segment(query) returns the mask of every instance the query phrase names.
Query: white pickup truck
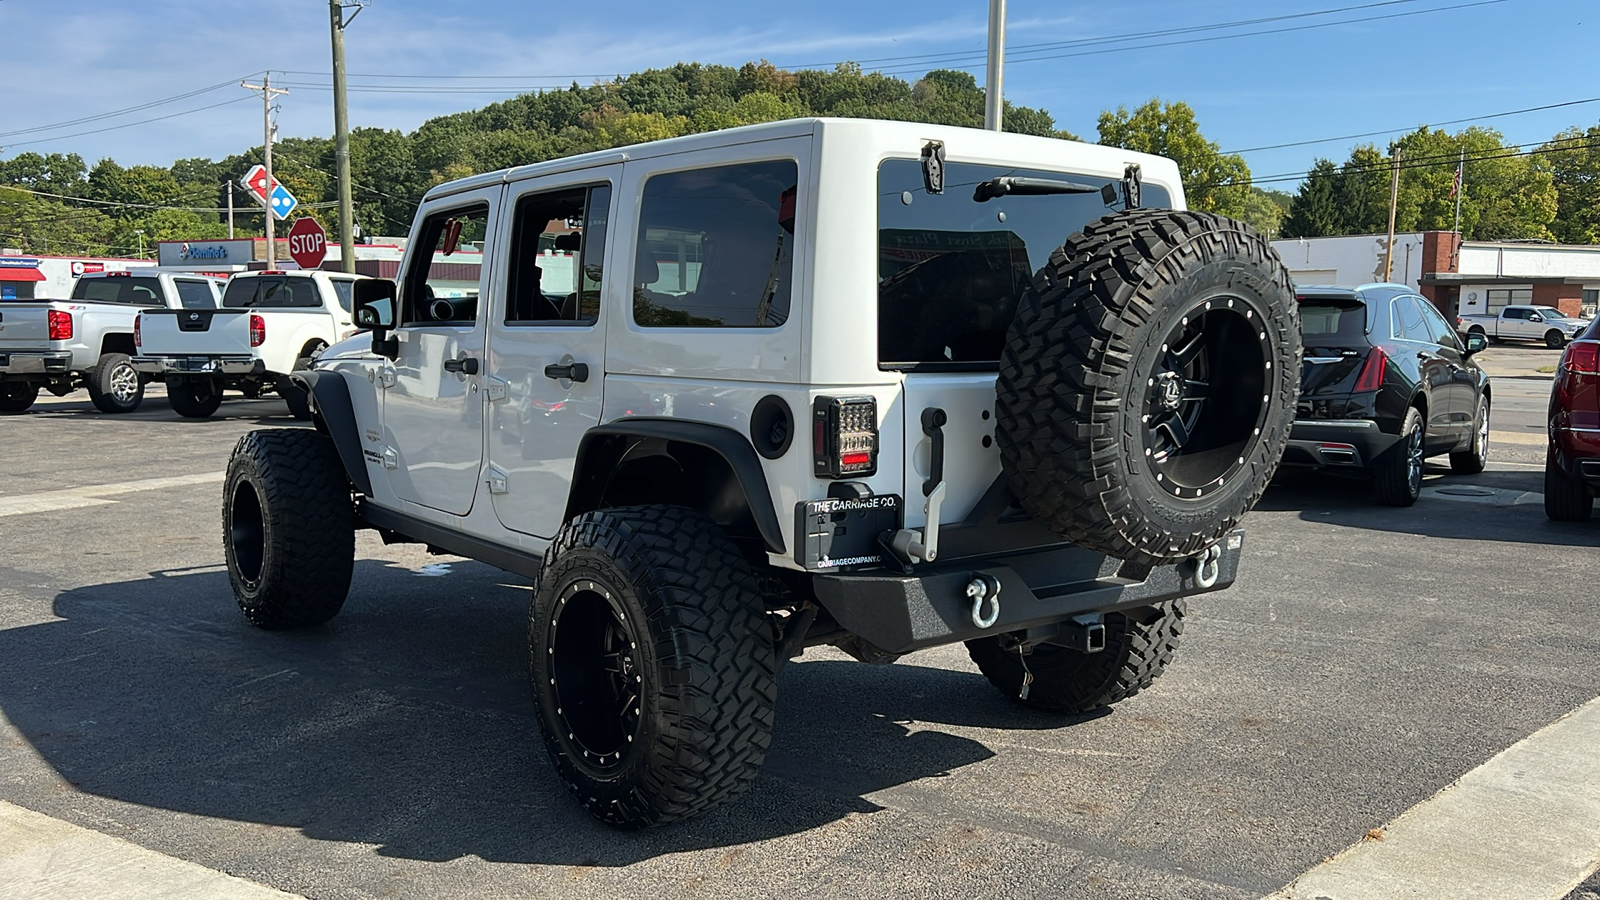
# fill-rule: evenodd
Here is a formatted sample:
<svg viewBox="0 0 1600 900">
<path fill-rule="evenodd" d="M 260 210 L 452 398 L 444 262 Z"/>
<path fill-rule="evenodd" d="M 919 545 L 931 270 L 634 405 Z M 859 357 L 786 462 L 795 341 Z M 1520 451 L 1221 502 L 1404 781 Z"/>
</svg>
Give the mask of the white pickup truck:
<svg viewBox="0 0 1600 900">
<path fill-rule="evenodd" d="M 135 352 L 135 323 L 139 313 L 161 307 L 172 311 L 214 310 L 220 302 L 222 279 L 198 274 L 164 272 L 148 269 L 86 274 L 78 278 L 70 299 L 0 303 L 0 413 L 23 413 L 32 406 L 42 388 L 59 397 L 85 386 L 95 407 L 105 413 L 133 412 L 142 402 L 145 379 L 131 366 L 129 356 Z"/>
<path fill-rule="evenodd" d="M 151 310 L 141 317 L 134 335 L 139 352 L 131 361 L 137 372 L 165 378 L 171 407 L 182 416 L 204 418 L 214 413 L 221 403 L 224 389 L 238 390 L 251 399 L 271 390 L 283 397 L 296 418 L 310 418 L 304 392 L 289 382 L 288 373 L 304 368 L 328 346 L 355 333 L 351 317 L 352 284 L 365 276 L 318 271 L 246 271 L 228 281 L 219 310 Z"/>
<path fill-rule="evenodd" d="M 1522 340 L 1541 341 L 1550 349 L 1559 349 L 1588 326 L 1588 321 L 1572 317 L 1552 307 L 1527 305 L 1509 305 L 1501 309 L 1498 315 L 1462 315 L 1457 317 L 1457 331 L 1463 334 L 1479 333 L 1484 335 L 1491 341 L 1508 340 Z"/>
</svg>

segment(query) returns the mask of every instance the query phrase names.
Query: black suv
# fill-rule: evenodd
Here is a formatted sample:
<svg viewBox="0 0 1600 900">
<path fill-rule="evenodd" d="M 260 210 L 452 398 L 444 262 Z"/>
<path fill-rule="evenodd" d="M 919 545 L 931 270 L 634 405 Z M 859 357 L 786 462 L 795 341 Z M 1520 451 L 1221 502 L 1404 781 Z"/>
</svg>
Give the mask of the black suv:
<svg viewBox="0 0 1600 900">
<path fill-rule="evenodd" d="M 1462 475 L 1482 472 L 1488 455 L 1490 393 L 1489 378 L 1471 357 L 1487 345 L 1483 335 L 1468 335 L 1464 341 L 1430 302 L 1401 284 L 1372 284 L 1355 287 L 1305 286 L 1297 288 L 1304 348 L 1301 394 L 1284 464 L 1371 475 L 1380 502 L 1397 506 L 1411 506 L 1420 494 L 1424 458 L 1448 453 L 1453 471 Z"/>
</svg>

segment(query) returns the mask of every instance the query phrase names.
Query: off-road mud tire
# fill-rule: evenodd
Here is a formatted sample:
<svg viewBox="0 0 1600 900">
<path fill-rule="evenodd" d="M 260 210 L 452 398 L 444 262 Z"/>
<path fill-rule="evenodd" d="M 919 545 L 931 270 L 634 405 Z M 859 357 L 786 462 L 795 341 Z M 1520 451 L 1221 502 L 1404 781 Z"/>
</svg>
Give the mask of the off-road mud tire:
<svg viewBox="0 0 1600 900">
<path fill-rule="evenodd" d="M 1424 417 L 1421 411 L 1414 406 L 1408 409 L 1400 429 L 1400 440 L 1378 457 L 1372 465 L 1373 485 L 1378 501 L 1385 505 L 1397 507 L 1411 507 L 1419 499 L 1422 482 L 1423 456 L 1425 442 Z"/>
<path fill-rule="evenodd" d="M 1588 485 L 1569 477 L 1554 464 L 1547 461 L 1544 480 L 1544 506 L 1547 517 L 1553 521 L 1568 522 L 1585 522 L 1591 518 L 1595 499 Z"/>
<path fill-rule="evenodd" d="M 1118 558 L 1154 566 L 1194 556 L 1223 537 L 1259 499 L 1283 455 L 1298 396 L 1301 347 L 1297 306 L 1288 272 L 1268 242 L 1249 225 L 1211 214 L 1151 209 L 1110 214 L 1070 237 L 1035 276 L 1032 294 L 1020 306 L 1003 351 L 997 384 L 997 435 L 1005 474 L 1022 506 L 1064 538 Z M 1238 452 L 1212 456 L 1217 472 L 1202 467 L 1193 494 L 1165 476 L 1145 454 L 1149 433 L 1148 404 L 1156 402 L 1155 374 L 1169 362 L 1167 340 L 1195 314 L 1215 317 L 1218 344 L 1196 351 L 1217 359 L 1218 371 L 1231 386 L 1200 412 L 1216 416 L 1205 439 Z M 1261 361 L 1252 374 L 1234 352 Z"/>
<path fill-rule="evenodd" d="M 223 514 L 223 534 L 229 578 L 240 607 L 250 622 L 265 629 L 288 629 L 322 624 L 337 615 L 345 602 L 353 572 L 355 517 L 350 484 L 331 438 L 310 429 L 254 430 L 239 439 L 226 472 Z"/>
<path fill-rule="evenodd" d="M 34 383 L 17 381 L 0 383 L 0 414 L 17 414 L 27 411 L 36 401 L 40 388 Z"/>
<path fill-rule="evenodd" d="M 132 365 L 128 355 L 119 353 L 107 353 L 99 358 L 95 365 L 84 373 L 84 381 L 92 403 L 101 413 L 114 414 L 128 413 L 137 409 L 142 401 L 145 387 L 144 382 Z"/>
<path fill-rule="evenodd" d="M 966 641 L 969 654 L 984 676 L 1003 693 L 1029 707 L 1055 712 L 1080 713 L 1117 703 L 1150 686 L 1171 661 L 1179 644 L 1186 609 L 1183 599 L 1158 605 L 1154 614 L 1142 621 L 1117 612 L 1105 616 L 1106 649 L 1093 654 L 1047 644 L 1038 646 L 1024 658 L 1001 636 Z M 1027 673 L 1033 676 L 1025 699 L 1019 695 Z"/>
<path fill-rule="evenodd" d="M 174 376 L 167 379 L 166 384 L 169 403 L 174 411 L 184 418 L 208 418 L 219 409 L 223 399 L 221 384 L 210 377 Z"/>
<path fill-rule="evenodd" d="M 678 506 L 615 507 L 581 515 L 568 522 L 554 539 L 530 606 L 530 675 L 546 745 L 558 774 L 574 795 L 599 820 L 626 830 L 677 821 L 715 807 L 747 789 L 754 781 L 769 745 L 774 716 L 777 662 L 756 576 L 736 546 L 707 516 Z M 605 673 L 632 672 L 638 690 L 632 706 L 620 686 L 627 678 L 603 673 L 567 647 L 590 644 L 558 643 L 563 628 L 606 620 L 615 645 L 631 643 L 635 649 Z"/>
</svg>

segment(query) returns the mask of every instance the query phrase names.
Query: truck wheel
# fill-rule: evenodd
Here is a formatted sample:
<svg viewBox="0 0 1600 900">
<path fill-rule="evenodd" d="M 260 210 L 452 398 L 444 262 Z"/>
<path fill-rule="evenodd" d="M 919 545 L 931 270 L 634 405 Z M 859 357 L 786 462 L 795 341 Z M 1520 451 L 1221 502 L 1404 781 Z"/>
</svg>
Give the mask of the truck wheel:
<svg viewBox="0 0 1600 900">
<path fill-rule="evenodd" d="M 229 462 L 224 485 L 223 536 L 229 577 L 240 608 L 250 622 L 265 629 L 283 629 L 317 625 L 334 618 L 345 602 L 353 571 L 355 522 L 350 485 L 332 440 L 317 431 L 298 429 L 254 430 L 240 439 Z"/>
<path fill-rule="evenodd" d="M 1587 522 L 1592 514 L 1594 498 L 1587 484 L 1569 477 L 1551 462 L 1547 461 L 1544 480 L 1544 506 L 1548 518 L 1554 521 L 1571 522 Z"/>
<path fill-rule="evenodd" d="M 313 417 L 307 392 L 285 376 L 277 379 L 276 390 L 284 400 L 294 418 L 304 421 Z M 308 370 L 327 347 L 319 342 L 308 348 L 308 355 L 296 359 L 294 371 Z"/>
<path fill-rule="evenodd" d="M 197 377 L 176 376 L 167 379 L 166 384 L 170 406 L 181 416 L 191 418 L 206 418 L 215 413 L 222 401 L 222 390 L 217 380 L 206 377 Z"/>
<path fill-rule="evenodd" d="M 1560 330 L 1552 329 L 1545 333 L 1544 340 L 1547 348 L 1552 349 L 1560 349 L 1564 347 L 1566 342 L 1565 336 Z"/>
<path fill-rule="evenodd" d="M 1483 327 L 1475 325 L 1469 328 L 1468 334 L 1477 334 L 1485 336 L 1486 341 L 1490 343 L 1498 343 L 1498 338 L 1489 337 Z"/>
<path fill-rule="evenodd" d="M 1030 654 L 1020 655 L 1004 635 L 965 642 L 970 656 L 985 677 L 1003 693 L 1031 707 L 1055 712 L 1080 713 L 1119 702 L 1150 686 L 1170 662 L 1178 646 L 1186 610 L 1182 599 L 1158 605 L 1156 615 L 1145 623 L 1116 612 L 1104 617 L 1106 648 L 1093 654 L 1047 644 L 1037 645 Z M 1024 698 L 1022 687 L 1028 675 L 1033 676 Z"/>
<path fill-rule="evenodd" d="M 997 381 L 997 433 L 1004 472 L 1023 508 L 1065 538 L 1120 559 L 1153 566 L 1193 556 L 1221 539 L 1259 499 L 1283 454 L 1298 395 L 1301 348 L 1297 306 L 1287 271 L 1268 242 L 1247 224 L 1209 214 L 1151 209 L 1111 214 L 1070 237 L 1035 277 L 1032 294 L 1021 306 L 1008 334 Z"/>
<path fill-rule="evenodd" d="M 1454 474 L 1477 474 L 1483 472 L 1486 467 L 1489 449 L 1490 429 L 1489 420 L 1490 408 L 1489 397 L 1480 396 L 1473 426 L 1472 440 L 1467 450 L 1451 453 L 1449 459 Z"/>
<path fill-rule="evenodd" d="M 36 384 L 18 381 L 0 383 L 0 413 L 12 414 L 24 412 L 34 404 L 37 398 L 39 389 Z"/>
<path fill-rule="evenodd" d="M 132 412 L 141 404 L 144 392 L 144 384 L 138 372 L 133 368 L 129 356 L 119 353 L 109 353 L 100 357 L 95 366 L 85 372 L 84 379 L 93 405 L 102 413 L 115 414 Z"/>
<path fill-rule="evenodd" d="M 753 570 L 730 539 L 705 515 L 680 507 L 650 506 L 605 509 L 580 515 L 563 526 L 545 560 L 530 610 L 530 675 L 547 748 L 559 776 L 594 816 L 614 827 L 632 829 L 679 820 L 707 810 L 743 792 L 753 782 L 769 745 L 776 697 L 774 642 Z"/>
<path fill-rule="evenodd" d="M 1422 414 L 1415 406 L 1407 410 L 1401 428 L 1399 441 L 1375 461 L 1373 468 L 1374 484 L 1379 502 L 1388 506 L 1407 507 L 1414 505 L 1420 495 L 1424 461 L 1424 435 Z"/>
</svg>

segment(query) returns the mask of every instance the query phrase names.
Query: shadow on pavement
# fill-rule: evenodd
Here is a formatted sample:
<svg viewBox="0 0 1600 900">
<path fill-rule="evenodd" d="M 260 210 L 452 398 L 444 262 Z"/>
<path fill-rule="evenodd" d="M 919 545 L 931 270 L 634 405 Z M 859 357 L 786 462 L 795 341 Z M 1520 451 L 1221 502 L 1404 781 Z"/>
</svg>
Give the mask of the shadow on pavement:
<svg viewBox="0 0 1600 900">
<path fill-rule="evenodd" d="M 682 850 L 733 845 L 812 829 L 849 815 L 879 809 L 863 795 L 988 759 L 992 751 L 972 739 L 900 725 L 908 720 L 997 728 L 1047 728 L 1082 721 L 1045 716 L 1005 701 L 977 674 L 901 665 L 881 669 L 852 662 L 820 661 L 792 665 L 783 672 L 776 737 L 763 776 L 745 798 L 687 824 L 625 835 L 593 822 L 568 795 L 548 766 L 525 679 L 526 587 L 506 584 L 500 572 L 473 562 L 452 562 L 417 572 L 379 562 L 360 562 L 346 609 L 330 625 L 299 632 L 264 633 L 243 621 L 221 568 L 153 574 L 152 578 L 65 591 L 54 602 L 58 621 L 0 631 L 0 710 L 56 772 L 85 793 L 183 813 L 296 828 L 315 839 L 374 844 L 384 855 L 442 862 L 470 854 L 495 862 L 616 866 Z"/>
</svg>

